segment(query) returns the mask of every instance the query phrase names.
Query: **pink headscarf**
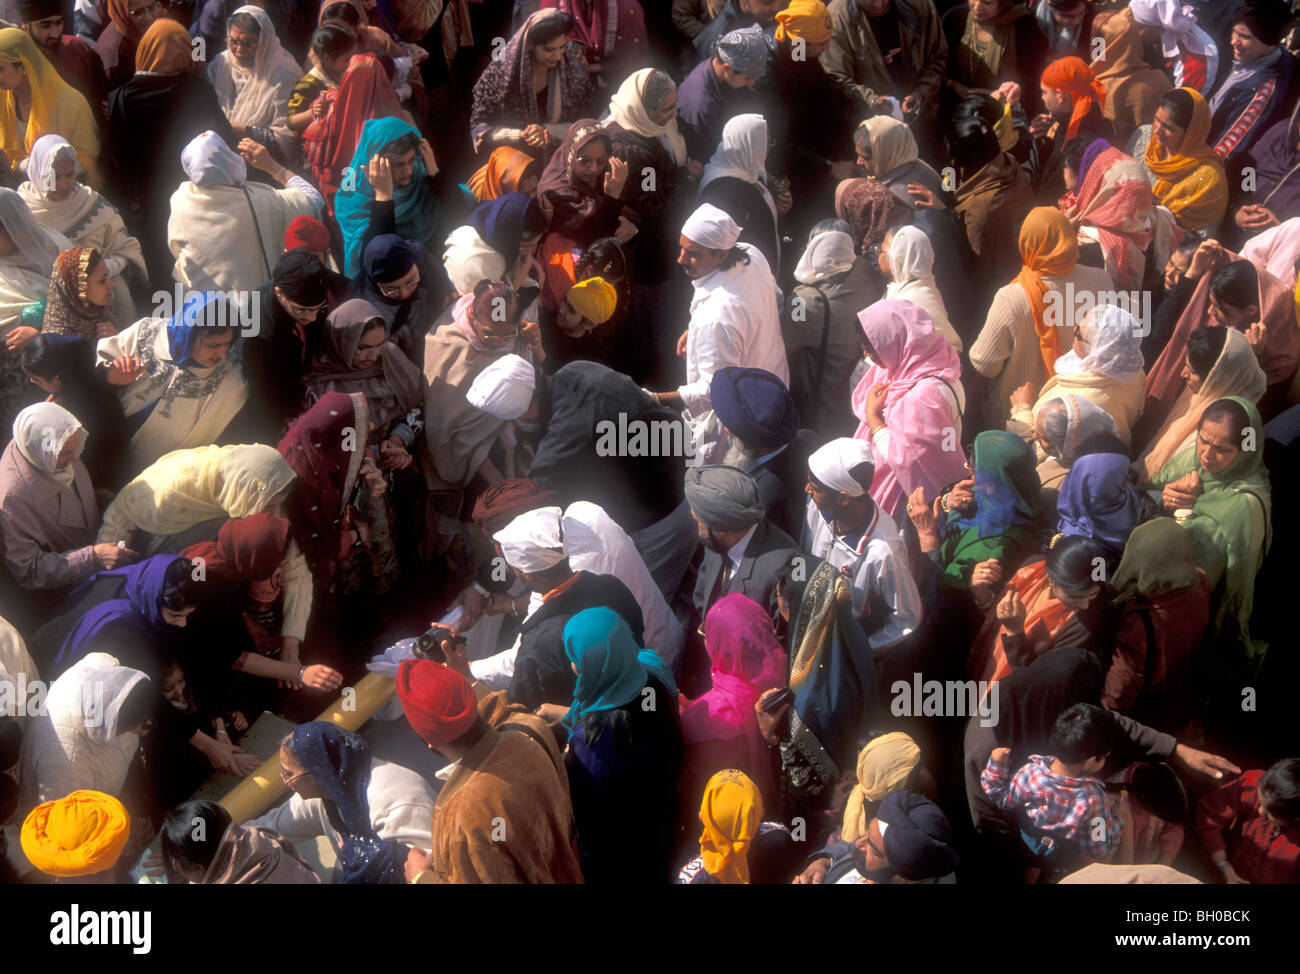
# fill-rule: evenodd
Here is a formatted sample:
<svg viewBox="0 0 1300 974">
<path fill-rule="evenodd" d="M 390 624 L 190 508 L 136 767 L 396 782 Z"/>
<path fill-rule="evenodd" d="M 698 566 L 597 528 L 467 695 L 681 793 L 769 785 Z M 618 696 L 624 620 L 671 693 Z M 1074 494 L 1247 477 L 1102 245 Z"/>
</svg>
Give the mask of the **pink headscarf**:
<svg viewBox="0 0 1300 974">
<path fill-rule="evenodd" d="M 960 401 L 960 359 L 955 351 L 936 330 L 926 312 L 906 300 L 881 300 L 861 311 L 857 316 L 877 361 L 867 372 L 852 394 L 853 412 L 862 421 L 854 437 L 871 440 L 871 431 L 865 419 L 865 404 L 868 392 L 876 383 L 889 383 L 883 414 L 889 432 L 887 448 L 882 451 L 875 440 L 876 470 L 870 493 L 875 502 L 893 518 L 916 486 L 925 486 L 928 496 L 935 496 L 942 487 L 966 476 L 959 418 L 953 416 L 944 391 L 945 382 Z"/>
<path fill-rule="evenodd" d="M 712 665 L 712 689 L 683 707 L 681 714 L 682 737 L 688 746 L 716 740 L 730 740 L 743 735 L 747 741 L 751 760 L 750 775 L 762 775 L 768 760 L 766 744 L 760 736 L 753 708 L 763 691 L 787 685 L 788 656 L 776 636 L 771 619 L 763 608 L 744 595 L 733 593 L 720 598 L 708 612 L 705 621 L 705 643 Z M 755 781 L 766 796 L 768 783 L 756 777 Z"/>
</svg>

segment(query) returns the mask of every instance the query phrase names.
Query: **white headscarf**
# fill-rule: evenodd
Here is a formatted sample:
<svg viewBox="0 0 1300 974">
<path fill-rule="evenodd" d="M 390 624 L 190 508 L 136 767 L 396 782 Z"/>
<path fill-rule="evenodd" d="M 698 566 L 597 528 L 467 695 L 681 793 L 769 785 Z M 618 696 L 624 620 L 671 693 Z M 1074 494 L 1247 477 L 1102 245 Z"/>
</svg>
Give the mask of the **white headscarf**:
<svg viewBox="0 0 1300 974">
<path fill-rule="evenodd" d="M 1089 346 L 1089 353 L 1082 358 L 1072 349 L 1055 362 L 1055 372 L 1059 374 L 1091 373 L 1107 377 L 1120 384 L 1125 384 L 1142 375 L 1144 365 L 1140 346 L 1144 331 L 1141 325 L 1134 316 L 1116 305 L 1104 304 L 1093 308 L 1085 314 L 1079 325 L 1082 338 Z"/>
<path fill-rule="evenodd" d="M 496 281 L 501 280 L 505 272 L 505 258 L 481 238 L 473 226 L 465 225 L 453 230 L 446 240 L 447 249 L 443 256 L 444 268 L 457 294 L 466 295 L 471 293 L 478 282 L 485 279 Z"/>
<path fill-rule="evenodd" d="M 47 134 L 39 138 L 33 145 L 27 160 L 26 173 L 30 184 L 40 198 L 47 198 L 55 186 L 54 164 L 62 157 L 68 157 L 74 164 L 74 172 L 80 172 L 81 168 L 77 161 L 76 150 L 68 141 L 58 134 Z"/>
<path fill-rule="evenodd" d="M 562 526 L 562 510 L 558 507 L 544 507 L 518 515 L 503 528 L 494 534 L 493 538 L 501 547 L 508 564 L 518 571 L 530 574 L 540 572 L 555 566 L 568 557 Z"/>
<path fill-rule="evenodd" d="M 910 282 L 924 280 L 933 276 L 934 251 L 928 236 L 919 228 L 912 226 L 904 226 L 895 231 L 891 238 L 888 255 L 893 283 L 888 287 L 895 288 Z"/>
<path fill-rule="evenodd" d="M 687 220 L 682 229 L 682 235 L 703 247 L 713 250 L 729 250 L 736 245 L 742 230 L 726 212 L 711 204 L 706 203 L 700 205 Z"/>
<path fill-rule="evenodd" d="M 181 158 L 181 165 L 189 180 L 197 186 L 210 186 L 221 185 L 238 186 L 246 180 L 247 168 L 244 159 L 230 148 L 219 135 L 210 130 L 199 134 L 184 147 Z"/>
<path fill-rule="evenodd" d="M 1162 54 L 1168 58 L 1178 57 L 1180 44 L 1191 53 L 1203 55 L 1209 53 L 1216 56 L 1218 48 L 1212 43 L 1206 44 L 1206 35 L 1197 30 L 1197 21 L 1194 9 L 1189 5 L 1183 5 L 1176 0 L 1130 0 L 1130 7 L 1135 21 L 1140 25 L 1161 27 Z M 1212 84 L 1215 74 L 1212 65 L 1207 75 Z"/>
<path fill-rule="evenodd" d="M 610 101 L 609 113 L 612 120 L 627 131 L 644 137 L 664 141 L 670 150 L 677 165 L 684 165 L 688 159 L 686 143 L 679 130 L 676 115 L 663 124 L 656 123 L 651 118 L 644 100 L 646 88 L 651 77 L 657 69 L 645 67 L 626 78 Z"/>
<path fill-rule="evenodd" d="M 775 202 L 765 184 L 768 147 L 768 125 L 762 115 L 754 114 L 734 115 L 724 126 L 720 143 L 712 158 L 704 168 L 700 184 L 701 191 L 716 179 L 727 177 L 736 178 L 755 186 L 761 193 L 775 220 L 777 216 Z"/>
<path fill-rule="evenodd" d="M 0 257 L 0 266 L 11 265 L 31 271 L 48 279 L 52 274 L 55 261 L 61 249 L 55 239 L 37 223 L 28 207 L 14 190 L 0 187 L 0 224 L 17 249 L 15 253 Z"/>
<path fill-rule="evenodd" d="M 532 365 L 518 355 L 509 354 L 496 359 L 476 377 L 471 385 L 466 397 L 470 405 L 501 420 L 512 421 L 523 415 L 532 401 L 536 383 L 536 376 Z"/>
<path fill-rule="evenodd" d="M 19 452 L 34 468 L 69 488 L 76 477 L 70 463 L 61 470 L 57 469 L 58 456 L 70 439 L 83 430 L 82 424 L 67 410 L 56 403 L 42 402 L 27 407 L 18 413 L 13 426 L 13 439 Z M 77 456 L 85 448 L 84 436 L 77 447 Z"/>
<path fill-rule="evenodd" d="M 867 490 L 851 475 L 851 471 L 860 464 L 875 462 L 871 445 L 865 440 L 847 437 L 840 437 L 829 442 L 810 455 L 808 462 L 809 470 L 819 482 L 834 490 L 856 497 L 862 496 Z"/>
<path fill-rule="evenodd" d="M 832 230 L 821 233 L 810 240 L 796 267 L 794 274 L 795 279 L 805 285 L 816 284 L 828 278 L 851 270 L 857 257 L 852 238 L 844 232 Z"/>
<path fill-rule="evenodd" d="M 290 86 L 302 77 L 304 71 L 281 45 L 269 16 L 259 8 L 245 5 L 239 8 L 232 15 L 247 14 L 257 20 L 260 30 L 257 52 L 251 69 L 242 68 L 234 60 L 230 51 L 223 51 L 213 61 L 208 71 L 209 80 L 217 94 L 221 108 L 233 126 L 271 125 L 277 115 L 276 106 L 280 91 L 288 78 Z"/>
</svg>

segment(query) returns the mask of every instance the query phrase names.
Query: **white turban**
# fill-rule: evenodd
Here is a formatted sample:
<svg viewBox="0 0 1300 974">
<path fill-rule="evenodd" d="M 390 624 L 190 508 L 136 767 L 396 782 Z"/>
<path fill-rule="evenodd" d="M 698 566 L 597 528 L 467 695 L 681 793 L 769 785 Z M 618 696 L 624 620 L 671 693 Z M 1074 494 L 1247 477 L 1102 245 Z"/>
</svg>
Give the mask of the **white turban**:
<svg viewBox="0 0 1300 974">
<path fill-rule="evenodd" d="M 874 455 L 870 444 L 864 440 L 842 436 L 831 441 L 812 453 L 808 461 L 809 469 L 817 481 L 834 490 L 856 497 L 862 496 L 867 490 L 850 474 L 853 469 L 863 463 L 874 463 Z"/>
<path fill-rule="evenodd" d="M 713 250 L 730 250 L 737 242 L 743 228 L 737 225 L 727 213 L 712 204 L 705 203 L 698 207 L 688 219 L 682 229 L 682 235 L 703 247 Z"/>
<path fill-rule="evenodd" d="M 507 563 L 518 571 L 530 574 L 552 568 L 568 556 L 562 528 L 562 510 L 558 507 L 545 507 L 526 512 L 517 516 L 492 537 L 501 546 Z"/>
<path fill-rule="evenodd" d="M 509 421 L 517 419 L 527 411 L 532 400 L 536 383 L 535 370 L 526 360 L 515 354 L 509 354 L 495 360 L 475 378 L 467 394 L 469 404 L 499 419 Z"/>
<path fill-rule="evenodd" d="M 853 240 L 846 232 L 833 230 L 821 233 L 810 240 L 798 263 L 794 272 L 795 279 L 804 285 L 812 285 L 832 276 L 852 270 L 856 256 Z"/>
</svg>

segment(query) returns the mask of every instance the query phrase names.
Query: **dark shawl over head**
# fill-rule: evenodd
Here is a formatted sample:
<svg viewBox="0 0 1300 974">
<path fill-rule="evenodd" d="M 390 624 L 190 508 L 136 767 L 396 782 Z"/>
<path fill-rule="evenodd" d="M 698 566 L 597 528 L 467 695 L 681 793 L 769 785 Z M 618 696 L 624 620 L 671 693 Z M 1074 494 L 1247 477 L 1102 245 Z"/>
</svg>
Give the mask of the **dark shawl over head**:
<svg viewBox="0 0 1300 974">
<path fill-rule="evenodd" d="M 80 421 L 88 434 L 81 459 L 96 486 L 108 489 L 118 489 L 125 479 L 122 469 L 128 442 L 120 397 L 95 368 L 95 344 L 83 338 L 43 332 L 39 338 L 48 348 L 43 370 L 60 378 L 63 386 L 56 400 Z"/>
<path fill-rule="evenodd" d="M 505 258 L 507 272 L 514 268 L 528 215 L 538 207 L 536 201 L 527 194 L 512 192 L 478 205 L 470 215 L 470 222 L 480 238 Z"/>
<path fill-rule="evenodd" d="M 544 194 L 553 207 L 550 230 L 573 240 L 581 247 L 595 239 L 613 232 L 620 207 L 619 202 L 605 194 L 601 185 L 590 187 L 580 184 L 574 177 L 574 163 L 584 148 L 596 141 L 602 141 L 612 158 L 612 138 L 596 119 L 586 118 L 574 122 L 543 172 L 538 188 L 539 194 Z"/>
<path fill-rule="evenodd" d="M 167 570 L 173 562 L 180 560 L 176 555 L 165 554 L 154 556 L 124 568 L 96 573 L 70 594 L 73 605 L 96 582 L 108 577 L 121 578 L 125 584 L 122 597 L 100 603 L 84 614 L 63 642 L 56 661 L 56 669 L 61 672 L 79 660 L 91 650 L 93 640 L 112 624 L 127 623 L 161 637 L 176 630 L 163 619 L 159 605 Z"/>
<path fill-rule="evenodd" d="M 371 773 L 372 756 L 368 744 L 360 735 L 324 721 L 313 721 L 298 726 L 292 734 L 292 746 L 304 769 L 324 793 L 325 808 L 331 824 L 343 838 L 335 882 L 341 884 L 399 884 L 404 882 L 405 847 L 394 840 L 381 840 L 371 824 L 367 792 Z"/>
<path fill-rule="evenodd" d="M 999 718 L 994 730 L 997 744 L 1011 748 L 1013 768 L 1033 753 L 1049 753 L 1052 729 L 1059 714 L 1076 703 L 1096 703 L 1100 701 L 1103 683 L 1102 667 L 1097 657 L 1089 651 L 1071 647 L 1050 649 L 1032 661 L 1029 665 L 1016 669 L 997 684 L 999 696 Z"/>
</svg>

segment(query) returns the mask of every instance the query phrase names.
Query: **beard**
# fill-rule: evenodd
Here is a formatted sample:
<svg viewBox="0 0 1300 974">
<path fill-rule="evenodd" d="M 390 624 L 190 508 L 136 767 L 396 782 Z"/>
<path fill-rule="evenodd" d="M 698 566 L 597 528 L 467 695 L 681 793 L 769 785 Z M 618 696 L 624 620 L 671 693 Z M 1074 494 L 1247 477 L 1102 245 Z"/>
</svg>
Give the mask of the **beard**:
<svg viewBox="0 0 1300 974">
<path fill-rule="evenodd" d="M 737 437 L 730 435 L 727 448 L 720 463 L 727 466 L 731 466 L 746 472 L 757 458 L 756 453 Z"/>
</svg>

